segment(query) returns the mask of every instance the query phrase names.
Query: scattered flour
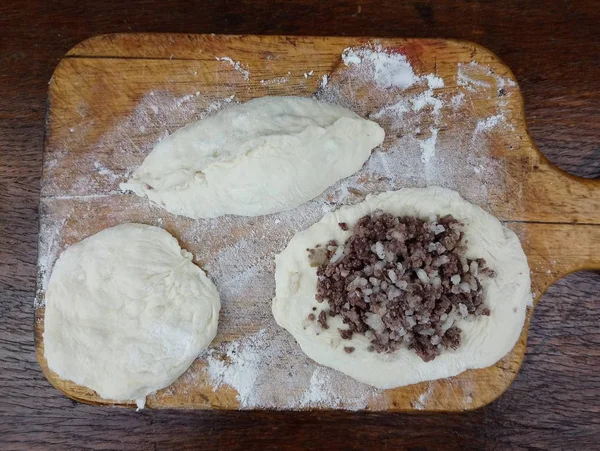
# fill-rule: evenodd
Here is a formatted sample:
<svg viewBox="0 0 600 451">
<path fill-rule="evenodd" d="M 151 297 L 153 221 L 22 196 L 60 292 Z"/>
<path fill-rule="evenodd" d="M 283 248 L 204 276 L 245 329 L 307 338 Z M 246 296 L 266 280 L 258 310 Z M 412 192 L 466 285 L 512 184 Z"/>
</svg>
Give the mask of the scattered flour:
<svg viewBox="0 0 600 451">
<path fill-rule="evenodd" d="M 426 409 L 429 401 L 433 393 L 434 388 L 433 384 L 429 383 L 427 389 L 419 396 L 417 400 L 416 400 L 411 403 L 413 407 L 414 408 L 418 410 L 422 410 Z"/>
<path fill-rule="evenodd" d="M 472 60 L 470 63 L 458 63 L 457 68 L 457 85 L 463 87 L 469 91 L 473 92 L 480 88 L 488 89 L 495 84 L 497 90 L 502 95 L 500 91 L 507 87 L 515 87 L 516 84 L 511 78 L 503 77 L 495 73 L 488 67 L 480 64 Z"/>
<path fill-rule="evenodd" d="M 438 97 L 434 96 L 433 90 L 429 89 L 410 99 L 413 106 L 413 110 L 417 112 L 424 108 L 426 106 L 432 106 L 432 113 L 434 116 L 438 116 L 443 105 L 444 105 L 442 101 Z"/>
<path fill-rule="evenodd" d="M 482 80 L 473 78 L 469 73 L 469 69 L 477 66 L 476 62 L 472 62 L 468 64 L 462 63 L 458 63 L 457 78 L 457 85 L 463 87 L 470 91 L 474 91 L 478 88 L 489 88 L 492 86 L 489 82 Z"/>
<path fill-rule="evenodd" d="M 496 127 L 505 120 L 505 116 L 501 114 L 497 114 L 484 119 L 477 122 L 474 132 L 474 136 L 479 133 L 492 129 Z"/>
<path fill-rule="evenodd" d="M 371 115 L 371 119 L 379 119 L 385 116 L 393 116 L 399 119 L 406 113 L 410 111 L 410 107 L 406 104 L 405 100 L 403 100 L 391 105 L 385 106 L 373 114 Z"/>
<path fill-rule="evenodd" d="M 264 358 L 263 350 L 269 346 L 265 341 L 265 330 L 261 330 L 253 336 L 249 336 L 240 342 L 234 342 L 224 347 L 223 351 L 227 360 L 217 357 L 218 351 L 209 351 L 207 371 L 214 385 L 215 391 L 223 384 L 229 385 L 238 392 L 237 398 L 242 406 L 256 406 L 258 391 L 254 388 L 259 377 Z"/>
<path fill-rule="evenodd" d="M 441 90 L 446 84 L 437 74 L 416 73 L 404 56 L 387 51 L 376 44 L 346 49 L 342 56 L 346 68 L 336 75 L 344 79 L 319 90 L 317 98 L 348 107 L 378 122 L 385 128 L 387 137 L 382 147 L 375 150 L 362 171 L 346 180 L 346 186 L 341 188 L 339 195 L 343 202 L 361 201 L 365 192 L 377 192 L 409 186 L 439 185 L 457 190 L 468 200 L 489 209 L 489 193 L 502 191 L 505 183 L 504 161 L 489 154 L 489 141 L 482 129 L 485 124 L 485 131 L 492 131 L 497 128 L 513 128 L 506 114 L 506 99 L 512 95 L 511 89 L 493 89 L 498 87 L 511 88 L 516 85 L 513 81 L 493 73 L 489 68 L 475 63 L 458 64 L 456 76 L 462 89 L 459 93 Z M 471 100 L 483 97 L 495 99 L 496 110 L 491 116 L 499 115 L 500 119 L 485 122 L 490 113 L 475 110 Z M 395 84 L 386 82 L 392 79 L 384 72 L 394 66 L 404 77 Z M 360 92 L 369 92 L 367 97 Z M 374 105 L 381 105 L 373 111 Z"/>
<path fill-rule="evenodd" d="M 320 87 L 323 88 L 325 88 L 327 86 L 328 82 L 328 75 L 326 74 L 324 74 L 321 79 Z"/>
<path fill-rule="evenodd" d="M 283 84 L 288 82 L 288 78 L 286 77 L 279 77 L 275 78 L 266 80 L 260 80 L 260 84 L 264 86 L 267 86 L 279 84 Z"/>
<path fill-rule="evenodd" d="M 120 176 L 100 163 L 100 162 L 96 161 L 95 163 L 94 161 L 94 167 L 98 173 L 99 174 L 108 177 L 111 181 L 115 182 L 114 181 L 120 178 Z"/>
<path fill-rule="evenodd" d="M 259 408 L 292 409 L 317 407 L 340 408 L 347 410 L 356 410 L 365 409 L 370 403 L 377 402 L 381 405 L 383 392 L 358 382 L 334 370 L 317 365 L 299 351 L 293 339 L 279 332 L 275 329 L 262 329 L 237 341 L 222 344 L 219 348 L 208 351 L 206 359 L 208 364 L 205 370 L 208 375 L 215 391 L 224 385 L 235 388 L 241 409 Z M 277 388 L 273 387 L 273 380 Z"/>
<path fill-rule="evenodd" d="M 514 131 L 514 125 L 508 122 L 505 113 L 498 114 L 493 115 L 481 120 L 477 121 L 472 137 L 472 142 L 476 142 L 481 134 L 497 128 L 507 128 Z"/>
<path fill-rule="evenodd" d="M 192 101 L 201 94 L 200 91 L 196 91 L 195 93 L 191 94 L 185 95 L 176 100 L 176 105 L 177 107 L 181 107 L 183 105 Z M 154 104 L 152 110 L 156 113 L 158 113 L 158 108 Z M 140 131 L 144 131 L 143 129 Z"/>
<path fill-rule="evenodd" d="M 219 61 L 223 61 L 229 64 L 234 70 L 238 72 L 243 76 L 245 80 L 249 80 L 250 76 L 250 73 L 247 67 L 245 67 L 238 61 L 234 61 L 229 57 L 223 56 L 225 57 L 215 57 L 215 59 Z"/>
<path fill-rule="evenodd" d="M 445 85 L 443 79 L 433 74 L 427 74 L 423 77 L 427 80 L 427 83 L 430 89 L 440 89 L 444 87 Z"/>
<path fill-rule="evenodd" d="M 302 396 L 300 403 L 305 406 L 324 404 L 329 404 L 340 403 L 340 399 L 333 399 L 333 394 L 330 389 L 330 380 L 326 373 L 326 367 L 318 367 L 313 373 L 310 379 L 309 386 Z"/>
<path fill-rule="evenodd" d="M 345 65 L 348 66 L 352 64 L 357 65 L 361 63 L 362 61 L 361 57 L 359 57 L 355 50 L 351 48 L 346 48 L 342 54 L 342 59 Z"/>
<path fill-rule="evenodd" d="M 310 379 L 308 388 L 302 395 L 299 403 L 299 407 L 330 407 L 343 408 L 347 410 L 356 410 L 363 409 L 368 406 L 369 401 L 376 400 L 381 404 L 381 397 L 383 392 L 372 387 L 361 384 L 354 381 L 339 377 L 336 371 L 326 367 L 318 366 L 313 372 Z M 349 382 L 352 386 L 352 391 L 348 393 L 347 386 Z"/>
<path fill-rule="evenodd" d="M 435 154 L 435 149 L 439 128 L 439 115 L 445 103 L 437 91 L 445 86 L 444 80 L 434 74 L 417 75 L 404 55 L 387 51 L 379 45 L 372 45 L 359 48 L 346 48 L 341 56 L 344 64 L 352 70 L 353 79 L 361 79 L 372 80 L 382 89 L 396 89 L 394 97 L 399 98 L 395 103 L 385 105 L 370 116 L 373 119 L 392 118 L 396 121 L 401 120 L 412 113 L 417 113 L 423 110 L 433 117 L 433 123 L 430 128 L 430 137 L 418 142 L 421 151 L 420 160 L 424 165 L 428 165 Z M 415 87 L 423 87 L 415 94 L 406 94 L 402 92 Z M 431 171 L 426 169 L 424 173 L 430 175 Z"/>
<path fill-rule="evenodd" d="M 451 98 L 450 103 L 451 101 L 451 105 L 454 110 L 458 109 L 462 104 L 464 100 L 465 96 L 464 92 L 459 92 Z"/>
<path fill-rule="evenodd" d="M 425 140 L 421 140 L 419 144 L 421 148 L 422 153 L 421 154 L 421 159 L 424 164 L 428 165 L 435 153 L 435 147 L 437 139 L 438 132 L 438 128 L 430 128 L 431 136 Z"/>
<path fill-rule="evenodd" d="M 386 88 L 394 87 L 407 88 L 416 83 L 418 79 L 415 75 L 412 67 L 405 56 L 399 53 L 393 53 L 385 51 L 381 46 L 365 47 L 357 48 L 346 48 L 342 54 L 342 60 L 346 66 L 360 66 L 364 72 L 363 76 L 371 78 L 380 86 Z"/>
</svg>

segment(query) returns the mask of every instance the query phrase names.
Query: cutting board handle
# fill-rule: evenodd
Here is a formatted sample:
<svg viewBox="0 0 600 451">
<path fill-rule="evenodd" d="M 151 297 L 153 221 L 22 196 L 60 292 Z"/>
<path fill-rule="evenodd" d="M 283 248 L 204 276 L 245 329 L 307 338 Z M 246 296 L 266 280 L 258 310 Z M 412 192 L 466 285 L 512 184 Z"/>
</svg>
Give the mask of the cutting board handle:
<svg viewBox="0 0 600 451">
<path fill-rule="evenodd" d="M 528 135 L 528 139 L 521 149 L 526 159 L 507 159 L 511 165 L 510 172 L 518 186 L 518 190 L 511 193 L 512 198 L 508 198 L 509 209 L 504 213 L 508 219 L 518 211 L 518 218 L 525 221 L 572 224 L 592 224 L 600 226 L 600 180 L 583 178 L 572 175 L 560 169 L 551 163 L 539 150 Z"/>
<path fill-rule="evenodd" d="M 523 248 L 528 258 L 532 276 L 532 289 L 536 302 L 549 286 L 563 277 L 573 272 L 583 270 L 600 270 L 600 225 L 588 224 L 559 224 L 537 223 L 516 223 L 508 225 L 522 237 L 526 237 L 522 242 Z"/>
</svg>

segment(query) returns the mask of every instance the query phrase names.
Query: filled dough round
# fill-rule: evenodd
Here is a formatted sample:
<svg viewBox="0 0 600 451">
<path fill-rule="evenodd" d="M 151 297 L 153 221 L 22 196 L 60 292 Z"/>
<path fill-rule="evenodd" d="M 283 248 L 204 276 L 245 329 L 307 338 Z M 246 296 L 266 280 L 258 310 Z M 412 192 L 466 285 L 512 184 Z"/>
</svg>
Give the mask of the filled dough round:
<svg viewBox="0 0 600 451">
<path fill-rule="evenodd" d="M 56 262 L 46 293 L 44 344 L 48 367 L 62 378 L 93 389 L 103 398 L 119 401 L 135 400 L 142 408 L 147 395 L 169 385 L 184 373 L 201 351 L 208 346 L 216 334 L 220 307 L 219 293 L 202 270 L 191 262 L 192 254 L 180 248 L 176 239 L 161 228 L 139 224 L 123 224 L 102 231 L 66 249 Z"/>
<path fill-rule="evenodd" d="M 382 143 L 385 131 L 376 123 L 363 119 L 348 109 L 307 98 L 291 97 L 263 97 L 232 107 L 217 114 L 186 126 L 158 143 L 129 181 L 121 185 L 122 189 L 132 191 L 153 201 L 172 213 L 194 218 L 213 217 L 227 214 L 254 216 L 289 210 L 317 196 L 334 183 L 358 171 L 369 157 L 372 149 Z"/>
<path fill-rule="evenodd" d="M 336 369 L 362 382 L 381 388 L 391 388 L 425 381 L 454 376 L 468 369 L 483 368 L 494 364 L 510 351 L 517 341 L 523 326 L 527 307 L 531 302 L 529 266 L 517 236 L 488 213 L 464 200 L 454 191 L 437 187 L 420 189 L 406 189 L 369 196 L 360 204 L 343 207 L 327 215 L 319 222 L 294 236 L 284 251 L 276 257 L 276 294 L 272 308 L 277 323 L 293 335 L 305 353 L 316 362 Z M 496 278 L 486 279 L 482 282 L 486 307 L 490 309 L 490 315 L 463 319 L 455 324 L 462 329 L 462 342 L 457 350 L 447 349 L 432 361 L 426 362 L 406 347 L 391 353 L 368 352 L 369 341 L 364 335 L 354 334 L 351 340 L 342 340 L 337 329 L 346 327 L 338 316 L 329 319 L 330 329 L 323 329 L 306 317 L 316 307 L 316 315 L 327 305 L 316 302 L 317 268 L 310 266 L 307 250 L 331 240 L 343 243 L 351 236 L 351 228 L 362 217 L 371 214 L 377 210 L 391 213 L 395 216 L 415 216 L 425 220 L 432 215 L 452 215 L 464 224 L 463 230 L 468 243 L 467 258 L 484 258 L 489 268 L 496 272 Z M 342 230 L 338 224 L 345 222 L 350 228 L 347 232 Z M 343 350 L 347 346 L 355 347 L 354 352 L 348 353 Z"/>
</svg>

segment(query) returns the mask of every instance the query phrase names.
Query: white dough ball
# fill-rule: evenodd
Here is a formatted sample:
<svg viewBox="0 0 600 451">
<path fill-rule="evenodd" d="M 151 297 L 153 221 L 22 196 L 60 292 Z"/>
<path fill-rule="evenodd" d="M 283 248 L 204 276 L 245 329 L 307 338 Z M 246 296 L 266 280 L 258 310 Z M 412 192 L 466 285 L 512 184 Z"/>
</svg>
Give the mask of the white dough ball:
<svg viewBox="0 0 600 451">
<path fill-rule="evenodd" d="M 93 389 L 103 398 L 119 401 L 135 400 L 139 407 L 143 407 L 147 395 L 169 385 L 184 373 L 201 351 L 206 349 L 216 335 L 220 302 L 218 290 L 201 269 L 192 263 L 192 254 L 180 248 L 176 239 L 162 228 L 132 223 L 108 228 L 66 249 L 57 260 L 46 291 L 44 346 L 48 367 L 62 378 Z"/>
</svg>

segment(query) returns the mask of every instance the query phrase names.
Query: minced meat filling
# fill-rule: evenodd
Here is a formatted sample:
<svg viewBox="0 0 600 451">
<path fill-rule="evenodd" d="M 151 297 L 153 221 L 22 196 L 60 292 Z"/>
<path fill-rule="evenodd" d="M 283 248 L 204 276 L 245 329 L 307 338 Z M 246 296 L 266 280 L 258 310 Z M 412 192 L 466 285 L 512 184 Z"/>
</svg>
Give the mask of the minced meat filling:
<svg viewBox="0 0 600 451">
<path fill-rule="evenodd" d="M 495 277 L 494 272 L 487 267 L 484 259 L 469 260 L 465 257 L 466 245 L 460 223 L 450 215 L 433 217 L 426 221 L 413 217 L 398 217 L 378 211 L 359 220 L 353 228 L 351 237 L 343 245 L 331 240 L 327 245 L 308 250 L 311 266 L 318 266 L 317 301 L 328 304 L 329 309 L 312 316 L 324 329 L 328 329 L 327 318 L 340 315 L 348 329 L 338 329 L 342 339 L 351 339 L 354 333 L 364 334 L 370 341 L 369 351 L 393 353 L 404 343 L 426 362 L 432 360 L 447 348 L 458 348 L 461 341 L 461 331 L 454 323 L 463 317 L 491 314 L 483 302 L 481 277 Z M 349 230 L 347 223 L 339 223 L 341 230 Z M 354 352 L 354 347 L 345 347 L 346 352 Z"/>
</svg>

